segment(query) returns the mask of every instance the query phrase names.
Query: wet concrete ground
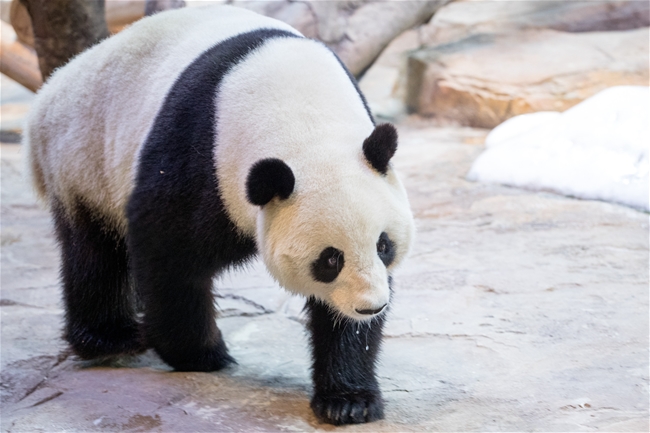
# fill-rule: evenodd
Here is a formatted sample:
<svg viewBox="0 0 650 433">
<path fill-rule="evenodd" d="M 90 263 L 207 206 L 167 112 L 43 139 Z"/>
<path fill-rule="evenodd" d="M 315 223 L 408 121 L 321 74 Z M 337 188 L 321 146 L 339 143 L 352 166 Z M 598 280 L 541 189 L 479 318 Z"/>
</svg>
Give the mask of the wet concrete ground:
<svg viewBox="0 0 650 433">
<path fill-rule="evenodd" d="M 48 214 L 39 206 L 22 178 L 21 145 L 1 144 L 1 351 L 2 431 L 20 432 L 51 431 L 334 431 L 648 431 L 649 306 L 648 301 L 648 215 L 622 206 L 468 182 L 463 178 L 481 149 L 486 130 L 434 126 L 425 120 L 407 119 L 399 124 L 400 146 L 394 163 L 402 172 L 417 220 L 417 240 L 411 255 L 395 276 L 396 294 L 388 323 L 379 370 L 380 382 L 386 402 L 386 420 L 371 424 L 336 428 L 318 423 L 308 407 L 311 389 L 307 343 L 301 299 L 287 294 L 270 279 L 260 263 L 216 281 L 221 318 L 217 321 L 239 365 L 217 373 L 174 373 L 152 353 L 106 365 L 94 365 L 76 360 L 61 339 L 62 312 L 57 272 L 59 261 Z"/>
</svg>

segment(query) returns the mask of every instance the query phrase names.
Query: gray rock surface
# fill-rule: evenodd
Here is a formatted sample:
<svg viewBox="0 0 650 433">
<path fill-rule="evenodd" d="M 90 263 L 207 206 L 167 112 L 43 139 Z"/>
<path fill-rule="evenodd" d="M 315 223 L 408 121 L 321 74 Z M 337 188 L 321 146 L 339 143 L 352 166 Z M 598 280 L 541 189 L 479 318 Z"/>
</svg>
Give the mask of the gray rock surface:
<svg viewBox="0 0 650 433">
<path fill-rule="evenodd" d="M 516 115 L 538 111 L 563 111 L 605 88 L 618 85 L 649 85 L 649 32 L 648 27 L 634 30 L 603 32 L 569 33 L 550 30 L 535 30 L 498 34 L 494 33 L 476 34 L 452 43 L 423 48 L 412 53 L 408 62 L 406 103 L 410 110 L 422 114 L 456 121 L 463 125 L 482 127 L 493 127 Z"/>
<path fill-rule="evenodd" d="M 544 0 L 530 0 L 526 1 L 466 1 L 451 3 L 443 8 L 425 25 L 420 30 L 421 43 L 429 46 L 452 42 L 465 38 L 473 34 L 496 33 L 535 29 L 550 29 L 568 32 L 585 32 L 627 30 L 650 26 L 650 2 L 635 0 L 576 0 L 566 1 Z"/>
<path fill-rule="evenodd" d="M 19 142 L 22 131 L 22 124 L 26 114 L 35 95 L 30 91 L 13 80 L 0 73 L 0 86 L 2 102 L 0 106 L 0 142 Z"/>
<path fill-rule="evenodd" d="M 418 119 L 408 119 L 399 126 L 401 144 L 394 163 L 403 172 L 418 224 L 417 240 L 410 258 L 396 276 L 396 294 L 386 333 L 379 372 L 386 403 L 386 420 L 372 424 L 339 428 L 345 431 L 648 431 L 648 215 L 621 206 L 467 182 L 463 177 L 479 152 L 486 131 L 466 128 L 439 128 Z M 2 431 L 21 432 L 50 431 L 331 431 L 333 427 L 317 423 L 309 408 L 310 386 L 307 341 L 301 313 L 302 301 L 280 290 L 258 262 L 245 272 L 232 273 L 216 281 L 222 315 L 218 322 L 239 365 L 217 373 L 173 373 L 153 353 L 103 364 L 79 362 L 60 339 L 62 316 L 57 269 L 59 264 L 50 219 L 22 180 L 20 146 L 3 144 L 1 150 L 2 236 L 1 349 Z"/>
</svg>

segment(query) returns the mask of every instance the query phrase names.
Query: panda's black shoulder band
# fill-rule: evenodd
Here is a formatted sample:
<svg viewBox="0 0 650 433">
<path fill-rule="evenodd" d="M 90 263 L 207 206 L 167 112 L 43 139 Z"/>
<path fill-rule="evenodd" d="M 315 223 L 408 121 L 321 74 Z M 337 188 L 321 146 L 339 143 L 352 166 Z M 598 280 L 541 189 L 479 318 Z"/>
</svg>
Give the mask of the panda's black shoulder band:
<svg viewBox="0 0 650 433">
<path fill-rule="evenodd" d="M 256 162 L 251 168 L 248 175 L 246 183 L 246 191 L 249 202 L 255 205 L 261 206 L 265 205 L 269 202 L 276 196 L 283 200 L 288 198 L 294 190 L 295 182 L 295 177 L 290 167 L 282 160 L 275 158 L 268 158 Z"/>
</svg>

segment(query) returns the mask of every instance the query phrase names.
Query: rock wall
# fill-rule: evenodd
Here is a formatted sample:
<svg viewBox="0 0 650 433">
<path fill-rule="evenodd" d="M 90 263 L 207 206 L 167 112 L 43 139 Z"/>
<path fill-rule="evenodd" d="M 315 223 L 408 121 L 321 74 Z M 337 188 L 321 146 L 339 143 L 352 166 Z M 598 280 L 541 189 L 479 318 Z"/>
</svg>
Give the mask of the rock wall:
<svg viewBox="0 0 650 433">
<path fill-rule="evenodd" d="M 471 34 L 492 33 L 531 29 L 550 29 L 568 32 L 619 31 L 650 26 L 650 2 L 644 1 L 614 0 L 577 0 L 567 1 L 545 0 L 535 0 L 531 1 L 469 1 L 452 3 L 440 10 L 427 25 L 420 29 L 422 43 L 429 46 L 463 39 Z"/>
<path fill-rule="evenodd" d="M 552 30 L 535 30 L 502 34 L 484 34 L 472 35 L 460 41 L 417 50 L 408 59 L 406 104 L 410 110 L 421 114 L 454 120 L 464 125 L 491 128 L 516 115 L 538 111 L 563 111 L 605 88 L 618 85 L 648 85 L 648 48 L 649 32 L 647 28 L 627 31 L 575 33 L 560 32 Z"/>
<path fill-rule="evenodd" d="M 513 2 L 477 2 L 469 1 L 449 4 L 440 10 L 429 23 L 419 29 L 421 47 L 409 53 L 401 87 L 409 111 L 452 121 L 464 125 L 491 128 L 515 115 L 544 110 L 563 111 L 605 88 L 618 85 L 648 85 L 650 2 L 630 1 L 585 1 L 565 2 L 543 1 Z"/>
</svg>

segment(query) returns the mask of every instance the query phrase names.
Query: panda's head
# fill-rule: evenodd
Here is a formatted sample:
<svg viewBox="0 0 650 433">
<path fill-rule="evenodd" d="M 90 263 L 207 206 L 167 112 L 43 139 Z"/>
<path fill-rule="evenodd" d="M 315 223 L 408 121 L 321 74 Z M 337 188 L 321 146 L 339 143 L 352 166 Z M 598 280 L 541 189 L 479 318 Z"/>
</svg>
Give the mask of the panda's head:
<svg viewBox="0 0 650 433">
<path fill-rule="evenodd" d="M 296 170 L 280 159 L 270 158 L 257 161 L 249 171 L 246 185 L 249 202 L 260 207 L 257 225 L 257 237 L 258 247 L 269 272 L 284 287 L 293 292 L 318 298 L 343 315 L 356 320 L 367 320 L 386 310 L 390 298 L 389 275 L 404 257 L 409 249 L 413 237 L 414 225 L 405 190 L 389 164 L 397 146 L 397 133 L 391 124 L 377 126 L 359 149 L 357 157 L 332 154 Z"/>
</svg>

